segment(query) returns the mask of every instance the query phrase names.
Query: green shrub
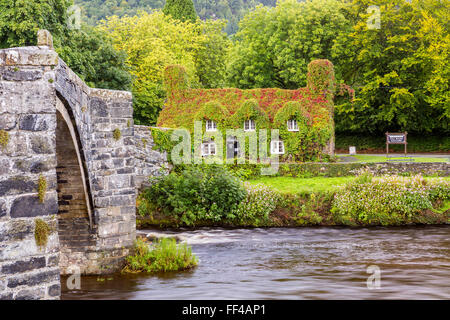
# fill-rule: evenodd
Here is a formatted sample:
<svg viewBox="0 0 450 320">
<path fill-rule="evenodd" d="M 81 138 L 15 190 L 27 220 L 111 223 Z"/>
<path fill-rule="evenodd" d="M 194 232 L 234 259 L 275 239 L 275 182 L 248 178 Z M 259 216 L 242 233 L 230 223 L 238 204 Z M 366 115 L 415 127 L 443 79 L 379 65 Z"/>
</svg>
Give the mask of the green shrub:
<svg viewBox="0 0 450 320">
<path fill-rule="evenodd" d="M 246 197 L 233 212 L 235 223 L 241 225 L 248 225 L 257 226 L 269 222 L 269 214 L 274 211 L 281 198 L 279 193 L 262 184 L 254 185 L 248 183 L 244 183 L 247 193 Z"/>
<path fill-rule="evenodd" d="M 448 182 L 443 179 L 438 179 L 431 181 L 425 180 L 422 176 L 418 175 L 411 177 L 403 177 L 394 175 L 390 176 L 376 177 L 368 178 L 367 175 L 347 184 L 337 191 L 334 198 L 331 211 L 336 222 L 346 224 L 390 225 L 408 222 L 414 222 L 421 212 L 433 208 L 433 204 L 438 200 L 444 201 L 450 199 L 450 187 Z"/>
<path fill-rule="evenodd" d="M 212 165 L 208 166 L 199 166 L 189 167 L 179 173 L 173 172 L 169 175 L 153 178 L 150 187 L 143 191 L 140 198 L 144 200 L 140 207 L 140 214 L 144 208 L 148 213 L 153 209 L 157 209 L 167 216 L 173 217 L 187 225 L 193 225 L 197 220 L 220 221 L 226 218 L 233 218 L 232 213 L 237 207 L 240 202 L 245 198 L 246 192 L 240 181 L 221 166 Z"/>
<path fill-rule="evenodd" d="M 193 255 L 190 247 L 185 243 L 177 245 L 175 239 L 165 238 L 153 244 L 149 244 L 140 239 L 137 239 L 135 245 L 135 254 L 131 255 L 126 258 L 126 265 L 121 272 L 137 273 L 138 272 L 162 272 L 186 270 L 195 267 L 198 263 L 198 259 Z"/>
</svg>

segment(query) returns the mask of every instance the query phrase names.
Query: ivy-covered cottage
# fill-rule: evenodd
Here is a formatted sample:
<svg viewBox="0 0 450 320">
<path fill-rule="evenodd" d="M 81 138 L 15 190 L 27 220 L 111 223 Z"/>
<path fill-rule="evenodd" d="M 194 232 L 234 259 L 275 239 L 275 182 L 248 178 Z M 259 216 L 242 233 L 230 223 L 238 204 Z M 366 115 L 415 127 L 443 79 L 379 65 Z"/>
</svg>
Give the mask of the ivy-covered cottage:
<svg viewBox="0 0 450 320">
<path fill-rule="evenodd" d="M 182 66 L 174 65 L 166 68 L 164 76 L 165 85 L 167 90 L 167 101 L 158 118 L 157 125 L 161 127 L 172 128 L 186 128 L 192 133 L 195 121 L 202 121 L 205 138 L 201 147 L 201 153 L 204 157 L 216 155 L 217 149 L 216 141 L 207 137 L 209 133 L 219 131 L 224 135 L 224 154 L 228 159 L 242 154 L 245 150 L 241 150 L 238 139 L 233 136 L 225 136 L 226 129 L 242 129 L 246 133 L 253 133 L 259 134 L 259 129 L 279 129 L 279 139 L 271 140 L 268 147 L 270 154 L 279 154 L 281 159 L 285 161 L 317 161 L 334 154 L 334 125 L 333 116 L 334 108 L 333 99 L 336 85 L 333 64 L 327 60 L 313 60 L 308 66 L 307 87 L 294 90 L 288 90 L 273 88 L 243 90 L 234 88 L 212 89 L 193 89 L 189 88 L 185 70 Z M 271 135 L 269 130 L 267 135 L 270 140 Z"/>
</svg>

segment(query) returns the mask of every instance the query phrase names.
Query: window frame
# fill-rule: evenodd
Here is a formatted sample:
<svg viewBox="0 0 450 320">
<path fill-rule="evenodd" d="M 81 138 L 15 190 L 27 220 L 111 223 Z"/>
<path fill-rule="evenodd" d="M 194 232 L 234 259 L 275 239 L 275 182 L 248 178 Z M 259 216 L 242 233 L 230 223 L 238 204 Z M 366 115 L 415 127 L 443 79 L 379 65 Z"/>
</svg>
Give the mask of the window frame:
<svg viewBox="0 0 450 320">
<path fill-rule="evenodd" d="M 285 154 L 285 149 L 284 142 L 281 140 L 273 140 L 275 141 L 271 141 L 270 150 L 271 150 L 271 154 Z M 280 150 L 280 145 L 282 149 L 282 151 L 280 151 Z M 275 148 L 278 151 L 274 152 Z M 276 148 L 273 147 L 276 146 Z"/>
<path fill-rule="evenodd" d="M 287 120 L 287 130 L 291 132 L 298 132 L 299 130 L 298 124 L 296 119 L 291 119 Z M 292 126 L 292 124 L 295 124 L 295 126 Z M 290 125 L 291 123 L 291 127 Z"/>
<path fill-rule="evenodd" d="M 214 141 L 210 141 L 206 142 L 203 142 L 201 146 L 201 151 L 202 157 L 213 156 L 215 156 L 217 153 L 216 145 Z M 214 152 L 212 153 L 211 151 L 213 150 Z"/>
<path fill-rule="evenodd" d="M 215 121 L 211 120 L 206 120 L 205 126 L 206 132 L 213 132 L 217 131 L 217 123 Z M 210 124 L 212 127 L 212 128 L 209 126 Z"/>
<path fill-rule="evenodd" d="M 244 132 L 249 132 L 256 131 L 256 124 L 255 120 L 251 119 L 246 119 L 248 120 L 244 120 Z M 246 129 L 246 125 L 248 122 L 248 129 Z"/>
</svg>

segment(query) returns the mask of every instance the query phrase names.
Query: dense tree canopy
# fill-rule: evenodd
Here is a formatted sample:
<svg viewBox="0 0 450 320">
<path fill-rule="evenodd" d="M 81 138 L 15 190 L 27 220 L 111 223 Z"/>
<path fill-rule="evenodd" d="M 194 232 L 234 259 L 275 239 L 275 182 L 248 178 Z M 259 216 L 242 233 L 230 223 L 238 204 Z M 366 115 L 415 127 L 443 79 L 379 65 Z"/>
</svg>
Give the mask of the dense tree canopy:
<svg viewBox="0 0 450 320">
<path fill-rule="evenodd" d="M 348 60 L 336 60 L 345 71 L 346 81 L 357 89 L 354 104 L 346 103 L 336 108 L 337 131 L 376 132 L 403 130 L 414 132 L 448 132 L 450 100 L 449 82 L 450 76 L 450 60 L 449 53 L 450 43 L 448 21 L 444 16 L 450 11 L 449 0 L 438 2 L 431 0 L 406 2 L 406 1 L 379 0 L 375 1 L 355 0 L 350 9 L 354 26 L 351 33 L 341 34 L 338 40 L 341 47 L 352 48 L 353 53 Z M 366 8 L 373 4 L 379 5 L 381 13 L 381 24 L 379 29 L 369 29 L 367 23 L 369 17 Z"/>
<path fill-rule="evenodd" d="M 88 25 L 83 25 L 80 30 L 71 30 L 63 39 L 60 46 L 56 50 L 64 61 L 91 87 L 121 90 L 131 90 L 132 76 L 128 71 L 128 67 L 126 64 L 126 55 L 123 51 L 119 51 L 115 49 L 110 38 L 104 33 Z"/>
<path fill-rule="evenodd" d="M 341 91 L 344 82 L 356 90 L 356 98 L 352 102 L 336 99 L 335 118 L 337 132 L 368 133 L 403 130 L 419 133 L 449 134 L 450 92 L 449 22 L 450 0 L 312 0 L 308 1 L 280 0 L 275 4 L 275 0 L 195 0 L 191 1 L 169 0 L 166 10 L 173 4 L 187 3 L 189 10 L 176 19 L 177 12 L 166 15 L 154 8 L 161 8 L 166 4 L 166 0 L 74 0 L 81 5 L 90 24 L 114 14 L 98 27 L 83 25 L 79 31 L 67 27 L 67 9 L 73 0 L 0 0 L 0 47 L 35 45 L 37 29 L 46 28 L 53 34 L 56 50 L 75 72 L 91 86 L 115 89 L 133 88 L 136 123 L 154 124 L 165 99 L 162 72 L 168 64 L 182 64 L 186 69 L 191 87 L 205 88 L 228 87 L 248 88 L 269 87 L 292 89 L 305 86 L 307 64 L 313 59 L 330 59 L 334 64 Z M 380 28 L 370 28 L 368 22 L 374 18 L 374 12 L 368 12 L 368 7 L 375 5 L 380 8 Z M 229 40 L 225 32 L 234 33 L 242 16 L 238 32 Z M 195 10 L 202 19 L 211 18 L 205 21 L 196 20 Z M 265 4 L 252 10 L 256 4 Z M 227 18 L 229 23 L 219 18 Z"/>
<path fill-rule="evenodd" d="M 318 0 L 300 3 L 295 0 L 283 0 L 278 2 L 276 8 L 271 8 L 260 6 L 244 17 L 240 24 L 240 29 L 236 35 L 233 49 L 230 54 L 228 61 L 228 75 L 229 85 L 241 88 L 273 87 L 293 89 L 305 86 L 306 82 L 307 66 L 310 61 L 321 58 L 331 58 L 339 53 L 335 41 L 339 34 L 350 31 L 351 26 L 343 11 L 344 5 L 342 1 L 334 0 Z M 340 71 L 337 64 L 336 68 L 338 77 Z"/>
<path fill-rule="evenodd" d="M 17 46 L 36 45 L 36 37 L 38 29 L 48 29 L 53 35 L 55 49 L 63 60 L 84 80 L 91 86 L 113 89 L 128 89 L 131 82 L 131 76 L 128 72 L 125 63 L 125 54 L 117 51 L 112 45 L 111 41 L 106 34 L 100 32 L 89 26 L 83 26 L 80 30 L 68 28 L 68 15 L 67 10 L 72 3 L 65 0 L 0 0 L 0 46 L 4 48 Z"/>
<path fill-rule="evenodd" d="M 172 16 L 172 18 L 180 20 L 184 22 L 188 20 L 194 22 L 197 18 L 197 14 L 194 7 L 192 0 L 166 0 L 166 3 L 163 9 L 164 14 Z"/>
<path fill-rule="evenodd" d="M 166 0 L 75 0 L 75 3 L 79 4 L 83 10 L 85 20 L 91 25 L 95 25 L 101 20 L 106 19 L 106 17 L 116 15 L 120 17 L 127 15 L 131 16 L 136 15 L 138 11 L 144 11 L 151 13 L 153 9 L 160 9 L 164 7 Z M 247 12 L 258 4 L 262 4 L 268 6 L 274 6 L 277 0 L 193 0 L 195 9 L 198 15 L 202 20 L 213 19 L 223 19 L 228 21 L 225 30 L 227 34 L 234 34 L 238 29 L 238 23 Z"/>
<path fill-rule="evenodd" d="M 165 99 L 165 91 L 163 85 L 163 72 L 166 66 L 172 64 L 181 64 L 186 68 L 191 87 L 215 87 L 223 85 L 225 62 L 228 40 L 223 32 L 224 22 L 220 20 L 203 22 L 199 20 L 195 22 L 176 20 L 160 11 L 156 11 L 152 13 L 141 12 L 138 16 L 130 17 L 111 17 L 100 25 L 100 28 L 111 36 L 117 49 L 125 51 L 128 55 L 127 61 L 132 73 L 136 78 L 133 86 L 135 118 L 137 123 L 148 124 L 154 124 Z"/>
<path fill-rule="evenodd" d="M 36 34 L 39 29 L 47 29 L 55 36 L 56 40 L 64 34 L 66 28 L 67 16 L 67 9 L 72 1 L 66 0 L 0 0 L 0 47 L 4 48 L 16 46 L 36 45 Z"/>
</svg>

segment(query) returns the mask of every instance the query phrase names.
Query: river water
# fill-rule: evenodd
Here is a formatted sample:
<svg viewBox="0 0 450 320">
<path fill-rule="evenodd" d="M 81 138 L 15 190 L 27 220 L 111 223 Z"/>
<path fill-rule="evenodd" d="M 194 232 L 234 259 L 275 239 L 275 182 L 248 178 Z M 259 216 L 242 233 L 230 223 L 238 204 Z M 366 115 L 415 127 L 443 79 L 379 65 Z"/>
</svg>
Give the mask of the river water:
<svg viewBox="0 0 450 320">
<path fill-rule="evenodd" d="M 68 290 L 65 284 L 66 278 L 62 279 L 62 299 L 450 299 L 450 226 L 426 226 L 422 227 L 376 228 L 343 228 L 337 227 L 249 229 L 235 229 L 205 228 L 191 231 L 163 232 L 167 234 L 175 234 L 188 242 L 199 259 L 199 264 L 196 270 L 158 275 L 114 275 L 110 277 L 81 277 L 81 290 Z M 369 290 L 367 282 L 369 276 L 376 277 L 378 273 L 367 273 L 367 267 L 373 265 L 379 267 L 379 289 L 376 282 L 369 281 Z M 151 233 L 160 231 L 146 230 Z"/>
</svg>

